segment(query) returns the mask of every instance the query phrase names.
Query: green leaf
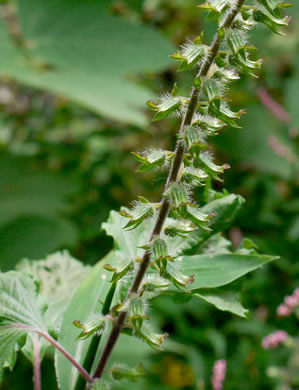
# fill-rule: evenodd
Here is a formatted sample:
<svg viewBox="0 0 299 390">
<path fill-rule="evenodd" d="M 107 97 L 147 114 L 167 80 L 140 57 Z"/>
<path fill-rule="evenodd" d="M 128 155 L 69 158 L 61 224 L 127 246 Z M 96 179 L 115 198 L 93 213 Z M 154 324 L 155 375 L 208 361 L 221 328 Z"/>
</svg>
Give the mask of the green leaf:
<svg viewBox="0 0 299 390">
<path fill-rule="evenodd" d="M 74 321 L 79 320 L 83 323 L 89 320 L 91 315 L 96 312 L 101 313 L 101 304 L 105 299 L 110 287 L 109 278 L 109 273 L 102 267 L 106 260 L 113 263 L 114 254 L 110 253 L 103 261 L 92 268 L 77 290 L 70 303 L 64 315 L 61 327 L 58 342 L 73 356 L 75 356 L 77 361 L 82 365 L 91 340 L 91 337 L 85 340 L 75 341 L 79 334 L 77 328 L 71 325 Z M 57 351 L 55 356 L 56 366 L 56 371 L 59 385 L 61 390 L 66 390 L 73 389 L 78 377 L 78 372 L 64 356 Z"/>
<path fill-rule="evenodd" d="M 47 332 L 47 327 L 43 315 L 47 307 L 42 299 L 38 295 L 38 285 L 33 278 L 25 274 L 13 271 L 0 274 L 0 378 L 3 367 L 7 367 L 12 370 L 15 364 L 17 352 L 25 343 L 28 332 Z"/>
<path fill-rule="evenodd" d="M 246 318 L 248 314 L 248 310 L 244 308 L 240 302 L 239 294 L 232 292 L 224 292 L 220 290 L 200 290 L 200 292 L 197 292 L 194 296 L 203 300 L 211 304 L 221 311 L 227 311 L 244 318 Z"/>
<path fill-rule="evenodd" d="M 168 65 L 169 61 L 167 55 L 174 49 L 164 37 L 151 27 L 130 22 L 122 18 L 114 16 L 103 6 L 104 2 L 100 1 L 87 2 L 83 0 L 54 0 L 50 2 L 43 0 L 18 0 L 20 22 L 25 40 L 32 43 L 27 50 L 32 61 L 24 58 L 21 51 L 12 45 L 8 37 L 4 23 L 0 23 L 1 52 L 5 60 L 0 63 L 0 72 L 28 85 L 49 91 L 56 94 L 64 96 L 102 115 L 128 123 L 133 123 L 137 125 L 144 125 L 146 121 L 144 114 L 140 112 L 144 101 L 148 100 L 150 96 L 147 90 L 128 79 L 128 74 L 134 74 L 146 71 L 157 71 Z M 47 64 L 44 68 L 38 64 Z"/>
<path fill-rule="evenodd" d="M 90 267 L 84 265 L 70 255 L 66 250 L 62 252 L 58 252 L 48 256 L 45 260 L 31 260 L 25 259 L 16 266 L 16 270 L 33 276 L 38 282 L 40 287 L 39 292 L 41 296 L 45 298 L 48 305 L 47 311 L 44 316 L 47 327 L 53 331 L 58 332 L 60 327 L 63 315 L 75 292 L 80 283 L 85 277 Z M 31 335 L 27 338 L 27 342 L 22 351 L 29 360 L 34 360 L 33 340 L 28 339 L 33 337 Z M 45 339 L 40 339 L 40 358 L 42 358 L 50 344 Z"/>
<path fill-rule="evenodd" d="M 214 288 L 224 286 L 245 275 L 250 272 L 251 272 L 276 259 L 278 257 L 263 255 L 242 255 L 233 253 L 231 254 L 207 255 L 184 256 L 180 259 L 182 267 L 182 271 L 186 274 L 195 274 L 194 281 L 189 287 L 192 291 L 205 288 Z"/>
<path fill-rule="evenodd" d="M 238 214 L 245 203 L 245 199 L 239 195 L 231 194 L 218 199 L 217 199 L 208 203 L 202 207 L 203 212 L 209 215 L 213 213 L 214 215 L 211 219 L 210 226 L 213 230 L 213 232 L 221 232 L 227 229 L 231 225 L 235 218 Z"/>
<path fill-rule="evenodd" d="M 2 271 L 12 269 L 16 263 L 24 257 L 41 258 L 63 246 L 72 246 L 77 243 L 78 232 L 74 223 L 62 215 L 69 212 L 71 204 L 68 200 L 80 190 L 78 184 L 72 176 L 67 176 L 36 168 L 36 161 L 33 165 L 33 159 L 16 157 L 8 153 L 1 152 L 0 157 L 0 261 Z"/>
<path fill-rule="evenodd" d="M 199 249 L 199 253 L 204 254 L 213 255 L 215 254 L 232 253 L 232 245 L 231 241 L 227 240 L 221 233 L 217 233 L 215 234 L 214 234 L 201 245 Z"/>
<path fill-rule="evenodd" d="M 1 269 L 5 271 L 13 268 L 16 263 L 24 257 L 33 258 L 40 258 L 64 246 L 73 246 L 77 243 L 78 235 L 77 230 L 73 223 L 64 218 L 55 218 L 36 216 L 23 216 L 12 220 L 0 227 L 0 259 Z"/>
<path fill-rule="evenodd" d="M 79 261 L 71 256 L 68 251 L 64 251 L 60 252 L 57 252 L 48 256 L 43 260 L 32 260 L 24 259 L 15 267 L 18 271 L 32 275 L 39 283 L 41 295 L 46 298 L 48 305 L 46 316 L 48 323 L 57 328 L 59 328 L 63 313 L 71 300 L 75 290 L 86 276 L 90 268 L 89 266 L 85 266 Z"/>
<path fill-rule="evenodd" d="M 30 163 L 32 163 L 32 159 L 17 158 L 7 153 L 0 153 L 0 179 L 1 183 L 0 194 L 0 225 L 24 215 L 29 216 L 36 216 L 47 217 L 60 216 L 62 212 L 67 212 L 70 208 L 68 198 L 74 195 L 78 190 L 78 184 L 72 177 L 68 177 L 53 173 L 46 170 L 31 168 Z"/>
</svg>

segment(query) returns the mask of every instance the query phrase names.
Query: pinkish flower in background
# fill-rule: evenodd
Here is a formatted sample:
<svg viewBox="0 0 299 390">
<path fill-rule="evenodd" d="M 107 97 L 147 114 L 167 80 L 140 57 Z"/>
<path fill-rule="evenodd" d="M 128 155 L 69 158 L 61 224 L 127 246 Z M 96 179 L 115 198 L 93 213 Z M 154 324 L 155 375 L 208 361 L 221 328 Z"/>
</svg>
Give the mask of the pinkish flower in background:
<svg viewBox="0 0 299 390">
<path fill-rule="evenodd" d="M 214 362 L 213 373 L 211 380 L 213 390 L 222 390 L 223 388 L 223 383 L 225 379 L 227 366 L 226 360 L 218 360 Z"/>
<path fill-rule="evenodd" d="M 297 288 L 293 293 L 293 294 L 284 298 L 284 302 L 277 308 L 277 315 L 281 317 L 286 317 L 291 315 L 294 311 L 296 307 L 299 307 L 299 288 Z"/>
<path fill-rule="evenodd" d="M 263 338 L 262 343 L 262 347 L 265 349 L 274 349 L 278 347 L 280 345 L 286 340 L 288 336 L 287 332 L 286 332 L 282 330 L 278 330 Z"/>
</svg>

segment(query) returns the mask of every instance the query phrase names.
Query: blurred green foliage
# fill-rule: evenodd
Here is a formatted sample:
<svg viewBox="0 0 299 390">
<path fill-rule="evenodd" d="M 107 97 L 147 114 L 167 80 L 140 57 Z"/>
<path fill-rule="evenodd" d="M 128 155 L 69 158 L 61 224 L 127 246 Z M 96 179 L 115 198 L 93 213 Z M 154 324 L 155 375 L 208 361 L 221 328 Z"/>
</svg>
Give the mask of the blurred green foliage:
<svg viewBox="0 0 299 390">
<path fill-rule="evenodd" d="M 110 251 L 113 241 L 99 229 L 111 210 L 128 204 L 141 193 L 155 202 L 159 200 L 163 183 L 149 173 L 140 175 L 133 172 L 138 168 L 130 154 L 151 146 L 173 147 L 178 124 L 176 118 L 150 125 L 150 115 L 143 107 L 146 99 L 169 89 L 174 81 L 179 81 L 182 91 L 188 95 L 192 76 L 178 74 L 167 57 L 175 45 L 182 44 L 186 37 L 193 38 L 205 29 L 207 43 L 213 32 L 213 27 L 205 23 L 202 12 L 196 10 L 197 0 L 96 1 L 70 0 L 48 1 L 34 0 L 1 2 L 0 41 L 1 62 L 0 72 L 0 266 L 2 270 L 12 269 L 23 257 L 40 258 L 58 249 L 67 248 L 82 261 L 93 264 Z M 299 134 L 299 28 L 296 22 L 299 15 L 299 3 L 294 1 L 294 7 L 287 12 L 294 17 L 286 37 L 277 37 L 262 29 L 254 31 L 252 38 L 266 60 L 257 80 L 240 79 L 229 94 L 235 108 L 248 108 L 240 130 L 226 128 L 214 144 L 219 162 L 229 162 L 232 168 L 225 175 L 225 188 L 229 191 L 244 196 L 246 203 L 228 233 L 236 248 L 244 236 L 254 239 L 262 252 L 280 256 L 280 260 L 249 276 L 242 283 L 242 300 L 251 313 L 248 320 L 240 319 L 195 299 L 178 306 L 169 298 L 156 299 L 153 306 L 153 316 L 176 343 L 176 348 L 151 360 L 152 373 L 151 382 L 143 385 L 143 389 L 210 389 L 209 379 L 214 359 L 225 358 L 229 362 L 225 390 L 274 389 L 276 384 L 266 375 L 268 365 L 287 365 L 287 352 L 283 350 L 272 352 L 261 349 L 261 338 L 276 328 L 282 328 L 295 336 L 298 328 L 295 318 L 277 319 L 275 310 L 284 297 L 299 285 L 299 268 L 298 264 L 299 236 L 298 138 Z M 31 367 L 20 359 L 17 364 L 18 375 L 7 375 L 1 389 L 22 390 L 31 386 Z M 43 364 L 45 390 L 55 388 L 52 362 L 49 357 Z"/>
</svg>

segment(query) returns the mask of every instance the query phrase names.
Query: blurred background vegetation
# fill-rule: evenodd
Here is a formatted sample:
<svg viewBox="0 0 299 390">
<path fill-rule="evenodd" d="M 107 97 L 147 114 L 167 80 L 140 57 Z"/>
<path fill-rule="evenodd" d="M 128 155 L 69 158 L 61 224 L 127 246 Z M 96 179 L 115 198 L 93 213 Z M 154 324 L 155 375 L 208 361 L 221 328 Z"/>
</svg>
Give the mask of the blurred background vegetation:
<svg viewBox="0 0 299 390">
<path fill-rule="evenodd" d="M 173 149 L 179 123 L 176 118 L 153 124 L 144 104 L 146 100 L 172 88 L 176 80 L 183 94 L 189 95 L 192 74 L 176 72 L 176 67 L 169 57 L 177 46 L 205 31 L 205 41 L 210 42 L 215 26 L 204 21 L 204 13 L 196 8 L 198 0 L 20 0 L 1 1 L 0 41 L 0 267 L 2 271 L 11 270 L 21 258 L 39 259 L 56 250 L 66 248 L 76 257 L 85 263 L 94 264 L 112 249 L 112 240 L 101 232 L 101 223 L 107 219 L 110 210 L 126 206 L 140 194 L 155 201 L 160 199 L 163 181 L 150 174 L 136 174 L 136 162 L 130 153 L 152 146 Z M 276 328 L 283 328 L 294 336 L 298 328 L 295 318 L 277 319 L 276 309 L 286 295 L 299 285 L 299 190 L 298 186 L 299 88 L 299 3 L 294 0 L 293 8 L 287 11 L 294 17 L 286 37 L 275 36 L 264 29 L 255 30 L 251 39 L 265 60 L 258 79 L 244 77 L 230 89 L 230 98 L 236 108 L 247 108 L 240 130 L 226 128 L 215 141 L 214 146 L 219 162 L 229 162 L 231 169 L 225 173 L 224 189 L 245 196 L 246 205 L 227 233 L 237 247 L 244 236 L 251 238 L 263 253 L 280 255 L 279 260 L 242 280 L 242 300 L 251 313 L 248 320 L 242 320 L 197 301 L 179 305 L 166 298 L 156 300 L 152 311 L 161 325 L 179 345 L 184 345 L 187 352 L 153 356 L 151 386 L 157 389 L 208 389 L 213 362 L 217 359 L 228 359 L 228 371 L 225 389 L 283 389 L 265 373 L 270 365 L 287 366 L 288 352 L 283 350 L 275 353 L 261 349 L 261 338 Z M 28 389 L 31 366 L 21 360 L 17 364 L 18 375 L 7 374 L 3 389 Z M 45 382 L 44 389 L 56 389 L 52 364 L 49 358 L 43 364 Z M 299 383 L 292 383 L 290 389 L 299 389 Z M 217 184 L 216 189 L 221 190 L 224 186 Z"/>
</svg>

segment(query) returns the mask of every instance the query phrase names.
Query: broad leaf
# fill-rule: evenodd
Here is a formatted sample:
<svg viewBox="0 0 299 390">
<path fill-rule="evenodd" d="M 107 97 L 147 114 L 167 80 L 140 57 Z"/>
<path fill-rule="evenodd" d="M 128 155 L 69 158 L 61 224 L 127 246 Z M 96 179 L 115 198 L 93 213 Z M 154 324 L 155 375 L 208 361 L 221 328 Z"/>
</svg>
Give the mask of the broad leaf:
<svg viewBox="0 0 299 390">
<path fill-rule="evenodd" d="M 36 258 L 41 258 L 65 245 L 72 246 L 77 242 L 77 229 L 74 223 L 62 215 L 70 209 L 70 199 L 80 188 L 72 176 L 65 176 L 45 170 L 34 167 L 30 158 L 18 158 L 6 153 L 0 153 L 0 180 L 1 184 L 0 193 L 0 262 L 2 270 L 8 270 L 13 268 L 17 261 L 25 257 Z"/>
<path fill-rule="evenodd" d="M 38 280 L 40 287 L 40 293 L 46 300 L 48 304 L 48 308 L 45 317 L 47 320 L 48 325 L 58 330 L 62 321 L 62 317 L 76 290 L 80 283 L 86 276 L 90 268 L 89 266 L 85 266 L 79 261 L 72 257 L 66 250 L 49 255 L 45 260 L 38 261 L 25 259 L 17 265 L 16 269 L 22 272 L 33 276 Z"/>
<path fill-rule="evenodd" d="M 47 332 L 47 327 L 43 316 L 46 306 L 38 295 L 38 285 L 30 276 L 17 272 L 0 273 L 0 377 L 3 367 L 13 368 L 16 361 L 16 355 L 18 350 L 22 347 L 26 340 L 27 333 L 32 331 L 39 332 Z"/>
<path fill-rule="evenodd" d="M 11 220 L 24 215 L 29 216 L 36 215 L 34 216 L 53 217 L 69 210 L 70 206 L 67 200 L 78 191 L 78 185 L 72 177 L 68 177 L 52 173 L 48 171 L 32 168 L 29 164 L 33 161 L 22 158 L 16 158 L 6 153 L 1 153 L 0 158 L 0 180 L 1 184 L 0 193 L 0 224 L 4 224 Z"/>
<path fill-rule="evenodd" d="M 239 294 L 232 292 L 224 292 L 220 290 L 200 290 L 200 292 L 197 292 L 194 296 L 203 300 L 213 305 L 218 309 L 222 311 L 227 311 L 239 316 L 246 318 L 248 313 L 248 310 L 244 308 L 240 302 Z"/>
<path fill-rule="evenodd" d="M 230 254 L 204 255 L 184 256 L 180 258 L 183 274 L 188 275 L 194 274 L 195 281 L 189 287 L 192 291 L 205 288 L 214 288 L 224 286 L 245 275 L 250 272 L 251 272 L 276 259 L 278 257 L 263 255 L 243 255 L 232 253 Z"/>
<path fill-rule="evenodd" d="M 215 213 L 211 220 L 210 226 L 214 233 L 223 231 L 227 229 L 231 225 L 235 218 L 238 214 L 243 206 L 245 202 L 244 198 L 239 195 L 231 194 L 210 202 L 202 207 L 203 212 L 207 214 Z"/>
<path fill-rule="evenodd" d="M 25 259 L 16 266 L 17 270 L 33 276 L 39 283 L 40 287 L 39 294 L 46 299 L 48 306 L 45 316 L 47 327 L 53 331 L 58 332 L 60 327 L 63 315 L 80 282 L 87 274 L 89 267 L 85 266 L 80 262 L 74 258 L 66 251 L 62 252 L 58 252 L 48 256 L 45 260 L 36 261 L 32 261 Z M 34 361 L 34 354 L 33 335 L 31 333 L 27 338 L 27 342 L 21 350 L 29 360 Z M 39 338 L 40 359 L 42 359 L 47 350 L 50 345 L 45 339 Z"/>
<path fill-rule="evenodd" d="M 98 113 L 124 122 L 142 125 L 146 123 L 145 117 L 141 110 L 145 101 L 150 98 L 146 89 L 131 81 L 128 75 L 146 71 L 156 71 L 168 65 L 169 61 L 167 57 L 172 50 L 172 46 L 153 28 L 135 23 L 131 23 L 119 17 L 111 15 L 106 8 L 103 1 L 65 0 L 18 0 L 19 17 L 24 39 L 28 42 L 28 58 L 23 57 L 22 52 L 13 46 L 7 34 L 6 26 L 0 20 L 0 47 L 3 60 L 0 65 L 0 72 L 28 85 L 47 90 L 71 99 Z"/>
<path fill-rule="evenodd" d="M 54 218 L 38 216 L 21 216 L 0 227 L 0 266 L 2 271 L 6 271 L 12 269 L 16 262 L 25 256 L 29 258 L 41 258 L 50 253 L 62 247 L 69 246 L 74 246 L 77 242 L 78 237 L 75 225 L 67 219 L 58 217 Z"/>
</svg>

